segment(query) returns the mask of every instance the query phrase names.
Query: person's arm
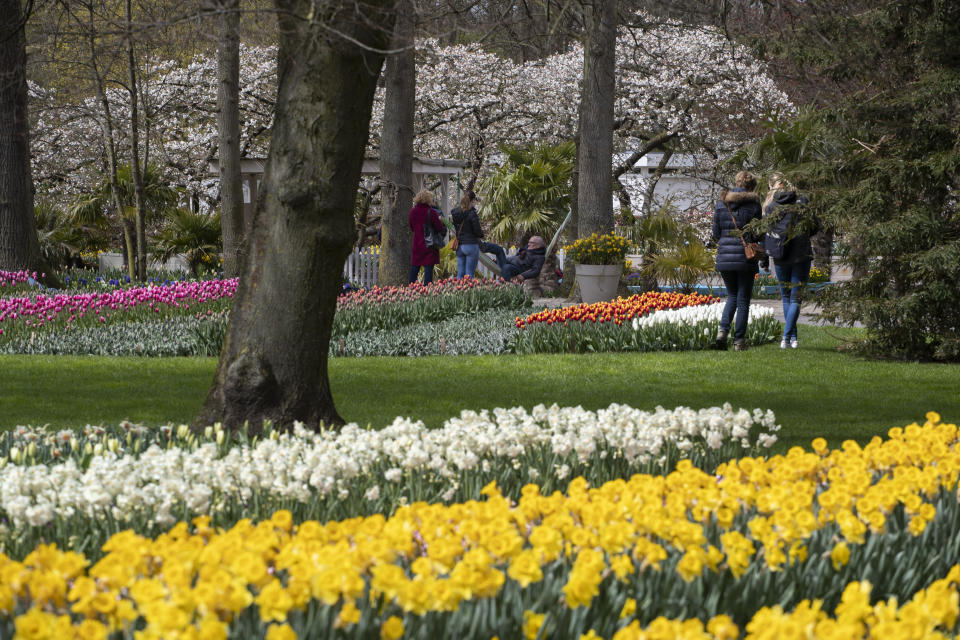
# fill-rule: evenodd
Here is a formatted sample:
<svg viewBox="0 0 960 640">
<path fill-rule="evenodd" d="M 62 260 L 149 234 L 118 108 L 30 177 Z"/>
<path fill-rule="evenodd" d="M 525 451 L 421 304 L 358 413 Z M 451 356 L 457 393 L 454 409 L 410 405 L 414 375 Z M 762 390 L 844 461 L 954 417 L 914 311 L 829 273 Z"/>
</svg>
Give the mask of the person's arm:
<svg viewBox="0 0 960 640">
<path fill-rule="evenodd" d="M 718 202 L 714 212 L 712 228 L 712 237 L 715 242 L 720 240 L 721 235 L 721 229 L 719 224 L 720 206 L 722 206 Z"/>
<path fill-rule="evenodd" d="M 539 275 L 545 261 L 545 255 L 540 255 L 535 253 L 530 255 L 530 261 L 531 259 L 530 267 L 525 271 L 519 275 L 522 281 L 528 279 L 536 278 Z"/>
</svg>

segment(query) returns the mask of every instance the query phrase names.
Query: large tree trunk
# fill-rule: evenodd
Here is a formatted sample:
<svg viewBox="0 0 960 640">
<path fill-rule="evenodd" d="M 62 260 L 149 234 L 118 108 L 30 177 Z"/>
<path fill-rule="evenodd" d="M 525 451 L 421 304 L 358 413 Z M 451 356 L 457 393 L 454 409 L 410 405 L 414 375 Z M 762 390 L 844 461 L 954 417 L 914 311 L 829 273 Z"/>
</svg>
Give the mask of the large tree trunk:
<svg viewBox="0 0 960 640">
<path fill-rule="evenodd" d="M 126 0 L 126 36 L 130 106 L 131 146 L 130 150 L 131 162 L 131 176 L 134 187 L 136 238 L 136 279 L 142 282 L 146 281 L 147 258 L 146 227 L 146 208 L 144 194 L 143 176 L 141 171 L 139 141 L 139 112 L 137 86 L 137 71 L 135 61 L 132 27 L 132 0 Z"/>
<path fill-rule="evenodd" d="M 41 255 L 35 221 L 29 146 L 29 125 L 27 113 L 26 55 L 24 26 L 26 18 L 21 9 L 21 0 L 0 0 L 0 270 L 14 271 L 24 269 L 40 273 L 49 271 Z M 52 284 L 55 279 L 52 273 L 46 273 L 45 280 Z"/>
<path fill-rule="evenodd" d="M 584 237 L 594 232 L 604 233 L 612 230 L 614 223 L 612 200 L 612 151 L 615 85 L 615 59 L 617 16 L 617 0 L 594 0 L 585 6 L 584 72 L 581 98 L 580 143 L 578 153 L 578 237 Z"/>
<path fill-rule="evenodd" d="M 221 219 L 223 241 L 224 273 L 225 277 L 237 277 L 240 273 L 245 244 L 243 212 L 243 199 L 240 164 L 239 71 L 240 67 L 239 44 L 239 0 L 216 0 L 214 5 L 219 14 L 217 18 L 218 32 L 217 64 L 218 82 L 218 119 Z"/>
<path fill-rule="evenodd" d="M 412 234 L 407 221 L 412 204 L 413 188 L 412 164 L 413 152 L 415 100 L 414 12 L 411 0 L 400 0 L 398 4 L 398 18 L 391 48 L 398 51 L 387 58 L 385 74 L 385 100 L 380 152 L 381 194 L 381 242 L 378 266 L 378 282 L 382 285 L 402 285 L 407 283 L 409 270 Z"/>
<path fill-rule="evenodd" d="M 260 433 L 264 419 L 286 428 L 296 419 L 315 429 L 344 422 L 334 407 L 327 372 L 328 348 L 344 262 L 354 242 L 353 209 L 368 134 L 373 95 L 384 58 L 380 52 L 389 45 L 395 12 L 393 0 L 370 0 L 363 5 L 362 20 L 354 5 L 337 1 L 275 0 L 279 21 L 278 92 L 270 152 L 248 254 L 231 313 L 229 329 L 211 389 L 195 423 L 198 427 L 219 421 L 232 430 L 249 423 L 250 432 Z"/>
</svg>

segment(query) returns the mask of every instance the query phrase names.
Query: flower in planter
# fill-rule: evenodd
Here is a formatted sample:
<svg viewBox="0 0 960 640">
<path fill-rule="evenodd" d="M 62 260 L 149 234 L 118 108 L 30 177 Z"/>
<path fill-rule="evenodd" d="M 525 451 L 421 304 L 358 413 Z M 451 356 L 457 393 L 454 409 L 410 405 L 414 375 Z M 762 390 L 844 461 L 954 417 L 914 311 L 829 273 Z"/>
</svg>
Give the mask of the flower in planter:
<svg viewBox="0 0 960 640">
<path fill-rule="evenodd" d="M 812 267 L 810 271 L 809 278 L 809 283 L 815 283 L 828 282 L 830 279 L 830 275 L 824 271 L 816 267 Z"/>
<path fill-rule="evenodd" d="M 587 237 L 579 239 L 573 243 L 564 247 L 566 259 L 571 260 L 576 264 L 603 265 L 624 264 L 629 245 L 627 239 L 612 233 L 602 234 L 594 233 Z"/>
</svg>

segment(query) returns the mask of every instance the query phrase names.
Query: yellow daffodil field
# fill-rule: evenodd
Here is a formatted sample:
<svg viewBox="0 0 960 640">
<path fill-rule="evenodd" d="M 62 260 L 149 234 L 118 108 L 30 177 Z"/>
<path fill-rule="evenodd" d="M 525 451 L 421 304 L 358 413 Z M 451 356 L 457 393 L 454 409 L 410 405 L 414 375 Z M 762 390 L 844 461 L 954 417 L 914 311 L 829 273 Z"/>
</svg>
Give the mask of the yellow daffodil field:
<svg viewBox="0 0 960 640">
<path fill-rule="evenodd" d="M 478 498 L 451 503 L 413 502 L 390 512 L 329 521 L 297 520 L 289 509 L 279 509 L 258 523 L 243 519 L 228 527 L 212 526 L 210 516 L 195 517 L 153 537 L 124 531 L 110 537 L 95 561 L 53 544 L 39 544 L 19 561 L 0 554 L 0 638 L 72 638 L 495 638 L 932 638 L 953 637 L 960 611 L 960 509 L 957 504 L 960 440 L 958 429 L 931 412 L 924 423 L 893 429 L 862 447 L 850 440 L 831 450 L 820 438 L 807 450 L 795 447 L 783 455 L 740 457 L 706 469 L 682 459 L 668 472 L 639 474 L 591 485 L 581 476 L 571 480 L 564 491 L 544 492 L 535 482 L 525 485 L 514 500 L 491 481 Z"/>
</svg>

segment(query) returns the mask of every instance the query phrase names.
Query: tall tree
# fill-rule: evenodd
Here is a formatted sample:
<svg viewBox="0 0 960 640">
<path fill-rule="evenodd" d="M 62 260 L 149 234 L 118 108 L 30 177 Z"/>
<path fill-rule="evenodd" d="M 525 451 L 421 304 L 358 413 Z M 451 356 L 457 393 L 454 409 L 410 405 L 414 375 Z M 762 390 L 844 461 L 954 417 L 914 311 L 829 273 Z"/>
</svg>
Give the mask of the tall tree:
<svg viewBox="0 0 960 640">
<path fill-rule="evenodd" d="M 136 249 L 134 220 L 127 214 L 127 209 L 122 200 L 119 175 L 119 165 L 115 118 L 107 95 L 108 71 L 111 62 L 101 63 L 102 54 L 98 46 L 98 22 L 96 18 L 95 5 L 96 0 L 90 0 L 85 3 L 76 3 L 86 15 L 75 12 L 76 7 L 69 3 L 63 3 L 63 7 L 83 35 L 89 50 L 88 70 L 100 110 L 97 117 L 109 179 L 111 201 L 117 220 L 121 223 L 124 240 L 128 274 L 131 278 L 135 276 L 135 263 Z"/>
<path fill-rule="evenodd" d="M 130 163 L 134 189 L 136 237 L 136 276 L 139 281 L 146 281 L 147 257 L 146 226 L 146 208 L 144 194 L 143 172 L 141 168 L 139 110 L 137 68 L 134 47 L 132 4 L 131 0 L 126 0 L 125 8 L 126 24 L 125 39 L 127 58 L 130 128 Z"/>
<path fill-rule="evenodd" d="M 584 63 L 581 95 L 580 140 L 578 151 L 578 236 L 583 237 L 595 232 L 611 231 L 614 225 L 612 198 L 612 169 L 615 89 L 617 10 L 618 0 L 592 0 L 584 4 Z"/>
<path fill-rule="evenodd" d="M 378 268 L 378 281 L 385 285 L 399 285 L 407 282 L 409 268 L 412 234 L 408 224 L 408 213 L 412 205 L 413 189 L 412 161 L 413 155 L 416 72 L 414 47 L 415 15 L 412 0 L 399 0 L 399 7 L 392 47 L 393 52 L 386 60 L 384 109 L 380 149 L 381 196 L 381 243 Z"/>
<path fill-rule="evenodd" d="M 243 273 L 231 313 L 229 328 L 211 389 L 195 423 L 200 426 L 219 421 L 232 430 L 248 423 L 252 432 L 259 432 L 265 419 L 286 427 L 297 419 L 312 428 L 343 423 L 333 403 L 327 368 L 329 343 L 343 265 L 354 241 L 353 209 L 368 133 L 373 95 L 396 18 L 396 0 L 339 1 L 335 0 L 274 0 L 279 22 L 278 95 L 267 169 Z"/>
<path fill-rule="evenodd" d="M 224 276 L 234 277 L 239 276 L 245 242 L 245 237 L 249 230 L 245 228 L 243 216 L 243 198 L 240 167 L 240 121 L 239 98 L 240 54 L 239 25 L 240 21 L 240 0 L 214 0 L 214 9 L 218 12 L 217 19 L 218 40 L 217 46 L 218 108 L 218 136 L 220 184 L 221 222 L 223 236 Z"/>
<path fill-rule="evenodd" d="M 855 277 L 828 289 L 819 298 L 826 319 L 848 323 L 860 322 L 867 328 L 863 340 L 854 346 L 865 353 L 885 358 L 960 361 L 960 203 L 960 3 L 947 0 L 810 0 L 804 4 L 778 3 L 775 9 L 785 11 L 771 25 L 776 37 L 764 38 L 773 51 L 798 67 L 806 67 L 824 96 L 819 112 L 801 112 L 787 128 L 774 129 L 763 144 L 782 165 L 777 167 L 801 189 L 811 193 L 811 204 L 797 213 L 816 211 L 827 226 L 836 229 L 840 258 L 852 268 Z"/>
<path fill-rule="evenodd" d="M 27 113 L 26 52 L 24 27 L 31 5 L 23 6 L 20 0 L 0 0 L 0 270 L 19 270 L 46 271 L 38 240 L 34 214 L 34 202 L 29 149 L 29 125 Z"/>
</svg>

